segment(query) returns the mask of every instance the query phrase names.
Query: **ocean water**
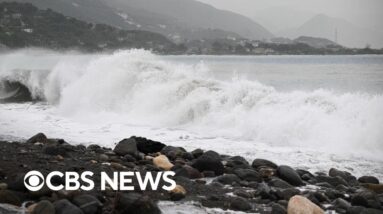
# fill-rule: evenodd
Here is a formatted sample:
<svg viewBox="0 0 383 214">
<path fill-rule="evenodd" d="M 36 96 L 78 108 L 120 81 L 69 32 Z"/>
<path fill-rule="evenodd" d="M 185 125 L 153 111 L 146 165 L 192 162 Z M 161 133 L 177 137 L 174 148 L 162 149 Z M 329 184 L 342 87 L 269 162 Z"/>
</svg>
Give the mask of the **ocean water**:
<svg viewBox="0 0 383 214">
<path fill-rule="evenodd" d="M 278 163 L 313 171 L 327 171 L 332 167 L 349 171 L 357 176 L 364 175 L 374 175 L 383 179 L 383 63 L 383 56 L 159 56 L 143 50 L 126 50 L 105 54 L 84 54 L 73 52 L 61 53 L 43 50 L 21 50 L 0 54 L 0 81 L 17 82 L 27 87 L 36 101 L 24 103 L 0 103 L 0 136 L 4 139 L 24 139 L 42 131 L 50 137 L 65 138 L 68 142 L 87 145 L 95 143 L 111 147 L 120 140 L 134 135 L 146 137 L 161 141 L 169 145 L 182 146 L 189 150 L 197 148 L 210 149 L 223 153 L 243 156 L 250 161 L 256 158 L 266 158 Z M 3 89 L 0 93 L 0 98 L 5 98 L 13 93 Z"/>
</svg>

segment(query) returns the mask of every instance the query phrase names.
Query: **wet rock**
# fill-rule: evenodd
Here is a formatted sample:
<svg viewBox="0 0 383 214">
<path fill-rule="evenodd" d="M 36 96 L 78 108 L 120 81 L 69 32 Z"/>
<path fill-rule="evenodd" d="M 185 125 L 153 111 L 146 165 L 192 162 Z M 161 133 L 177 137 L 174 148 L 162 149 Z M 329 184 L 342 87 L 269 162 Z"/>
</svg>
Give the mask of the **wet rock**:
<svg viewBox="0 0 383 214">
<path fill-rule="evenodd" d="M 358 185 L 358 181 L 357 181 L 356 177 L 355 177 L 350 173 L 346 171 L 341 171 L 334 168 L 331 168 L 329 171 L 329 176 L 332 177 L 340 177 L 344 180 L 350 185 Z"/>
<path fill-rule="evenodd" d="M 182 158 L 186 160 L 193 160 L 194 158 L 193 154 L 189 152 L 186 152 L 182 154 Z"/>
<path fill-rule="evenodd" d="M 202 174 L 196 169 L 195 169 L 192 167 L 187 165 L 181 166 L 177 165 L 172 168 L 171 171 L 174 171 L 176 174 L 176 176 L 181 176 L 186 177 L 191 179 L 195 179 L 202 178 Z"/>
<path fill-rule="evenodd" d="M 303 180 L 308 180 L 316 176 L 313 175 L 313 174 L 306 170 L 301 169 L 297 169 L 296 171 Z M 304 176 L 305 178 L 305 179 L 303 178 Z"/>
<path fill-rule="evenodd" d="M 264 180 L 269 180 L 276 174 L 276 170 L 268 167 L 262 167 L 264 168 L 260 168 L 259 171 L 259 172 L 261 176 Z"/>
<path fill-rule="evenodd" d="M 271 206 L 271 214 L 286 214 L 287 212 L 287 210 L 281 205 L 277 203 L 272 203 Z"/>
<path fill-rule="evenodd" d="M 226 166 L 233 167 L 231 168 L 238 169 L 251 169 L 251 167 L 247 161 L 247 160 L 240 156 L 233 156 L 235 157 L 230 157 L 227 161 L 227 162 Z"/>
<path fill-rule="evenodd" d="M 268 182 L 269 185 L 275 187 L 284 189 L 285 188 L 290 188 L 294 187 L 285 181 L 278 178 L 274 178 Z"/>
<path fill-rule="evenodd" d="M 240 190 L 236 190 L 232 193 L 235 195 L 245 198 L 252 198 L 253 196 L 254 195 L 250 193 L 250 192 L 239 189 Z"/>
<path fill-rule="evenodd" d="M 19 214 L 25 212 L 24 209 L 20 208 L 20 207 L 8 204 L 1 204 L 0 202 L 0 213 L 3 214 Z"/>
<path fill-rule="evenodd" d="M 376 177 L 372 176 L 363 176 L 359 178 L 358 177 L 358 181 L 361 183 L 368 183 L 375 184 L 379 184 L 379 181 Z"/>
<path fill-rule="evenodd" d="M 250 169 L 236 169 L 235 171 L 234 169 L 234 174 L 235 174 L 240 178 L 243 180 L 247 181 L 251 181 L 262 182 L 262 178 L 259 173 L 254 170 Z"/>
<path fill-rule="evenodd" d="M 109 156 L 108 156 L 104 154 L 100 154 L 99 156 L 99 160 L 103 162 L 105 162 L 109 160 Z"/>
<path fill-rule="evenodd" d="M 186 151 L 184 148 L 180 147 L 169 146 L 165 146 L 161 151 L 161 153 L 165 155 L 171 159 L 175 159 L 177 157 L 182 157 L 183 153 L 187 152 Z"/>
<path fill-rule="evenodd" d="M 110 167 L 116 170 L 121 171 L 127 168 L 123 165 L 119 163 L 112 162 L 111 164 L 110 162 Z"/>
<path fill-rule="evenodd" d="M 383 210 L 370 208 L 366 208 L 368 209 L 364 209 L 361 213 L 362 214 L 383 214 Z"/>
<path fill-rule="evenodd" d="M 218 177 L 213 181 L 218 182 L 222 184 L 229 185 L 233 185 L 234 183 L 238 183 L 240 182 L 240 178 L 236 175 L 232 174 L 224 174 L 226 175 L 222 175 Z"/>
<path fill-rule="evenodd" d="M 127 162 L 135 162 L 136 160 L 136 158 L 129 154 L 125 155 L 124 154 L 123 160 Z"/>
<path fill-rule="evenodd" d="M 301 193 L 300 192 L 298 189 L 294 188 L 288 188 L 286 189 L 280 189 L 276 191 L 276 195 L 281 199 L 289 200 L 292 197 Z"/>
<path fill-rule="evenodd" d="M 38 202 L 33 208 L 31 212 L 31 214 L 55 214 L 55 208 L 53 204 L 49 201 L 45 200 L 41 200 L 43 201 Z"/>
<path fill-rule="evenodd" d="M 5 203 L 14 205 L 19 206 L 21 205 L 21 200 L 15 192 L 10 190 L 0 190 L 0 203 Z"/>
<path fill-rule="evenodd" d="M 133 138 L 128 138 L 130 139 L 125 139 L 119 142 L 116 146 L 113 151 L 118 155 L 120 156 L 124 156 L 128 154 L 133 156 L 137 156 L 138 152 L 137 143 L 135 139 Z"/>
<path fill-rule="evenodd" d="M 383 192 L 383 186 L 382 184 L 378 184 L 364 183 L 366 184 L 361 184 L 361 186 L 365 187 L 365 188 L 370 190 L 378 194 L 382 194 Z"/>
<path fill-rule="evenodd" d="M 31 144 L 38 143 L 36 142 L 43 143 L 47 143 L 48 140 L 45 134 L 41 133 L 38 133 L 27 140 L 26 143 Z"/>
<path fill-rule="evenodd" d="M 379 199 L 376 194 L 370 191 L 361 191 L 352 196 L 351 203 L 354 206 L 362 206 L 370 208 L 381 209 L 381 205 Z"/>
<path fill-rule="evenodd" d="M 257 196 L 261 196 L 262 199 L 269 199 L 273 198 L 272 194 L 271 193 L 271 188 L 265 183 L 259 183 L 256 190 L 255 195 Z"/>
<path fill-rule="evenodd" d="M 62 199 L 58 201 L 55 201 L 53 204 L 55 208 L 55 213 L 58 214 L 84 214 L 82 210 L 76 206 L 66 199 Z"/>
<path fill-rule="evenodd" d="M 197 158 L 201 156 L 202 154 L 203 156 L 204 151 L 200 149 L 196 149 L 192 151 L 191 154 L 195 157 L 193 158 Z"/>
<path fill-rule="evenodd" d="M 360 214 L 362 213 L 367 209 L 361 206 L 352 206 L 348 208 L 347 211 L 348 214 Z"/>
<path fill-rule="evenodd" d="M 313 192 L 312 194 L 320 203 L 329 202 L 330 202 L 329 198 L 327 196 L 320 192 L 316 191 L 317 192 Z"/>
<path fill-rule="evenodd" d="M 204 177 L 209 178 L 213 177 L 217 177 L 216 176 L 214 171 L 204 171 L 202 172 L 203 176 Z"/>
<path fill-rule="evenodd" d="M 143 214 L 141 213 L 150 214 L 160 214 L 161 212 L 156 203 L 153 202 L 149 197 L 136 193 L 122 193 L 118 194 L 117 199 L 115 205 L 115 213 L 118 214 Z"/>
<path fill-rule="evenodd" d="M 69 148 L 58 145 L 45 145 L 43 149 L 43 153 L 54 156 L 60 155 L 61 156 L 67 156 L 67 152 L 71 150 Z"/>
<path fill-rule="evenodd" d="M 339 185 L 343 185 L 348 186 L 348 183 L 342 178 L 338 176 L 337 177 L 333 177 L 321 175 L 320 175 L 316 177 L 316 180 L 319 182 L 324 182 L 328 183 L 334 187 L 338 186 Z"/>
<path fill-rule="evenodd" d="M 305 197 L 296 195 L 291 198 L 288 203 L 287 213 L 290 214 L 324 214 L 324 211 L 319 207 L 306 198 Z"/>
<path fill-rule="evenodd" d="M 255 159 L 252 164 L 252 167 L 256 169 L 263 167 L 268 167 L 273 169 L 277 169 L 279 167 L 276 164 L 268 160 L 262 159 Z"/>
<path fill-rule="evenodd" d="M 304 184 L 299 175 L 294 169 L 288 166 L 282 165 L 277 168 L 277 176 L 286 181 L 292 185 L 296 186 L 300 186 Z"/>
<path fill-rule="evenodd" d="M 333 205 L 338 208 L 345 209 L 343 210 L 348 210 L 351 206 L 351 204 L 347 201 L 341 198 L 337 198 L 339 199 L 334 200 Z"/>
<path fill-rule="evenodd" d="M 235 197 L 230 200 L 230 209 L 238 211 L 247 211 L 252 209 L 252 207 L 250 203 L 245 199 L 241 197 Z"/>
<path fill-rule="evenodd" d="M 176 187 L 172 190 L 170 192 L 170 196 L 172 201 L 178 201 L 186 197 L 187 192 L 184 187 L 183 187 L 180 185 L 176 185 Z"/>
<path fill-rule="evenodd" d="M 139 151 L 145 154 L 156 153 L 161 151 L 166 145 L 160 142 L 155 141 L 151 140 L 141 137 L 131 137 L 136 141 L 138 150 Z"/>
<path fill-rule="evenodd" d="M 91 195 L 85 194 L 83 195 L 81 195 L 74 197 L 73 202 L 76 205 L 85 213 L 83 214 L 94 214 L 99 213 L 100 210 L 101 212 L 102 203 L 95 197 Z"/>
<path fill-rule="evenodd" d="M 219 154 L 213 151 L 207 151 L 197 159 L 195 161 L 192 165 L 192 167 L 200 171 L 200 172 L 207 171 L 212 171 L 216 174 L 214 175 L 222 175 L 224 172 L 224 167 L 221 161 Z"/>
<path fill-rule="evenodd" d="M 165 155 L 160 155 L 156 157 L 153 160 L 153 164 L 158 167 L 168 171 L 169 170 L 174 166 Z"/>
</svg>

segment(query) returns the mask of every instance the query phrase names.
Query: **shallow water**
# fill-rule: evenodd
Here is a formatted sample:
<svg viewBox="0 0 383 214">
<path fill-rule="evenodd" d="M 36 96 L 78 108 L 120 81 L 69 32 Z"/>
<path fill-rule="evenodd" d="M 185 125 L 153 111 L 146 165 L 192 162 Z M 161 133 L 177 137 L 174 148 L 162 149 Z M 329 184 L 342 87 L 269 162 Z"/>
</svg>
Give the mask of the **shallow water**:
<svg viewBox="0 0 383 214">
<path fill-rule="evenodd" d="M 242 155 L 250 161 L 256 158 L 266 158 L 281 164 L 286 164 L 314 171 L 326 171 L 332 167 L 350 171 L 356 175 L 370 174 L 383 178 L 383 141 L 383 118 L 381 114 L 383 107 L 383 56 L 263 56 L 249 57 L 227 56 L 157 56 L 142 50 L 122 51 L 111 54 L 85 55 L 76 53 L 60 53 L 31 50 L 2 54 L 0 58 L 0 79 L 19 82 L 28 87 L 34 97 L 44 99 L 46 102 L 15 104 L 0 104 L 0 133 L 3 139 L 27 138 L 38 132 L 45 132 L 48 136 L 63 138 L 70 142 L 87 144 L 94 143 L 110 146 L 122 139 L 134 135 L 144 136 L 172 145 L 182 146 L 188 149 L 203 148 L 233 155 Z"/>
</svg>

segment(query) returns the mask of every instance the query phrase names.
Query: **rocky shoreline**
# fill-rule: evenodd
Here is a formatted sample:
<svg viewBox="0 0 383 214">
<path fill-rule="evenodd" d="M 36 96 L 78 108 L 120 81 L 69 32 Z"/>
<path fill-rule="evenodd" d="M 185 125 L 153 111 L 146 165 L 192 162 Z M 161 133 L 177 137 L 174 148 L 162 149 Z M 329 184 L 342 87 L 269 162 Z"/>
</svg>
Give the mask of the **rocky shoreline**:
<svg viewBox="0 0 383 214">
<path fill-rule="evenodd" d="M 164 201 L 193 202 L 209 208 L 215 208 L 252 213 L 332 213 L 383 213 L 383 186 L 378 179 L 372 176 L 364 176 L 357 178 L 348 172 L 331 168 L 328 173 L 314 173 L 284 165 L 278 165 L 269 160 L 257 159 L 250 163 L 240 156 L 229 156 L 212 151 L 205 151 L 198 149 L 189 152 L 180 147 L 168 146 L 162 143 L 139 137 L 133 137 L 119 141 L 113 149 L 92 145 L 86 147 L 82 145 L 72 145 L 61 139 L 50 139 L 40 132 L 25 142 L 0 142 L 0 213 L 85 214 L 110 213 L 162 213 L 157 202 Z M 154 191 L 150 190 L 142 191 L 116 191 L 109 189 L 102 191 L 98 188 L 90 191 L 52 191 L 45 186 L 37 192 L 29 192 L 24 185 L 24 174 L 32 170 L 38 170 L 44 174 L 53 171 L 65 172 L 70 171 L 76 172 L 91 171 L 95 173 L 105 172 L 109 174 L 122 171 L 151 172 L 174 171 L 177 175 L 173 178 L 177 184 L 176 188 L 170 192 L 163 190 Z M 64 179 L 55 179 L 56 184 L 66 183 Z M 97 176 L 94 180 L 96 187 L 100 186 Z"/>
</svg>

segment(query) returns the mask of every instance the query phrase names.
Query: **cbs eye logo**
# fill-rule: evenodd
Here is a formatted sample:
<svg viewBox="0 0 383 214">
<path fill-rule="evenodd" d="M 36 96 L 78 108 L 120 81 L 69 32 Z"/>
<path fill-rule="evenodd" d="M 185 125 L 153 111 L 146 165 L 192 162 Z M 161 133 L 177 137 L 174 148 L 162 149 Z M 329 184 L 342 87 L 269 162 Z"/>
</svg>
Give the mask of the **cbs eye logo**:
<svg viewBox="0 0 383 214">
<path fill-rule="evenodd" d="M 29 171 L 24 177 L 24 184 L 27 189 L 31 191 L 37 191 L 41 189 L 43 187 L 44 183 L 44 177 L 41 172 L 35 171 Z"/>
</svg>

